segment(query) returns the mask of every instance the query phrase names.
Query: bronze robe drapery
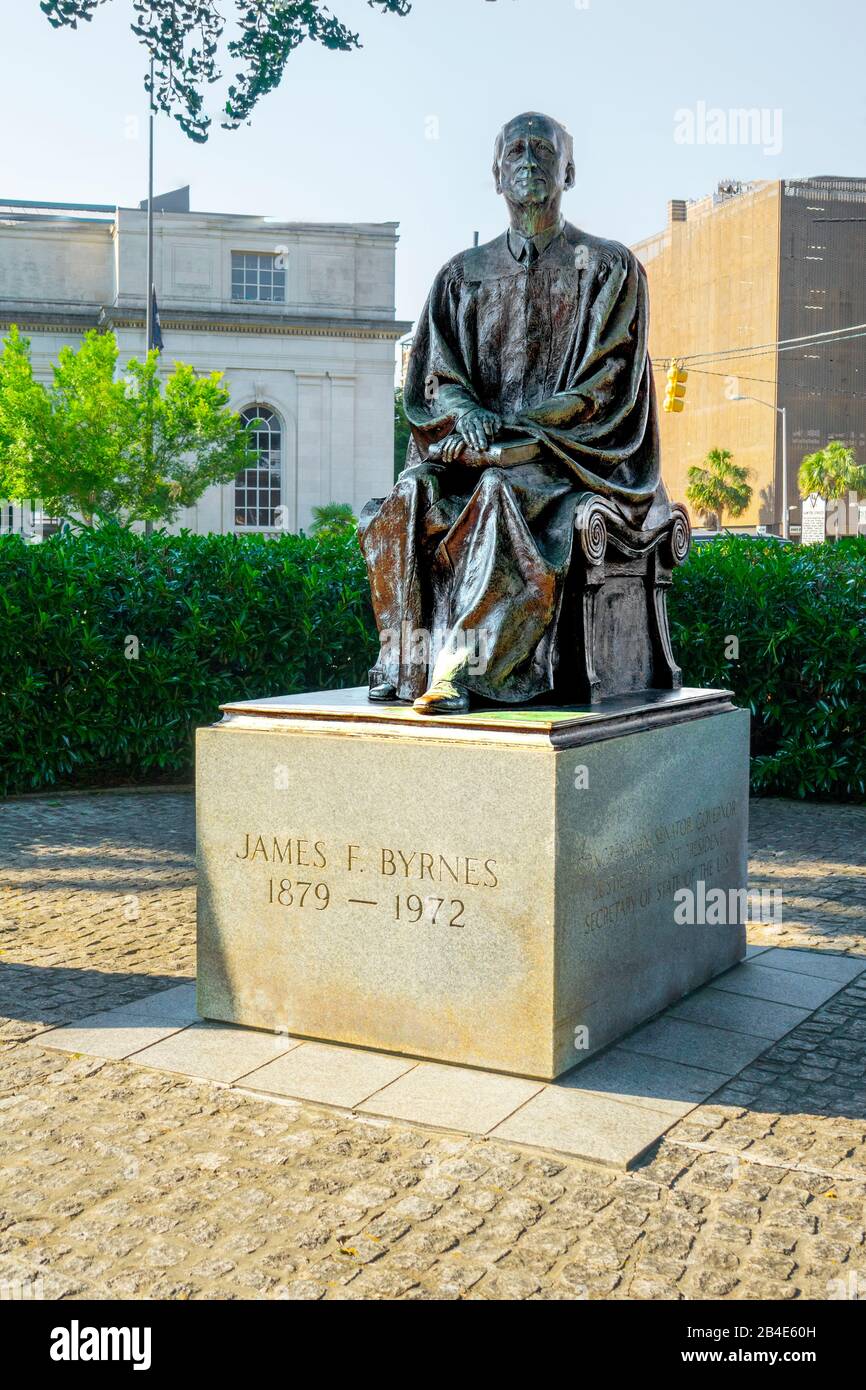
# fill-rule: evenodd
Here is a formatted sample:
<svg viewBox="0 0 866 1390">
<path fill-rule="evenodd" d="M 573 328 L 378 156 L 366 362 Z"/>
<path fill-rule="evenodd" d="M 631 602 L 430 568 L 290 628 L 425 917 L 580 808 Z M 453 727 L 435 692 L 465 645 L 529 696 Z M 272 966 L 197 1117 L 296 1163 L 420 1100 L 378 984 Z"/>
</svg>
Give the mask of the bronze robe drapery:
<svg viewBox="0 0 866 1390">
<path fill-rule="evenodd" d="M 458 669 L 464 686 L 487 699 L 519 703 L 553 691 L 560 663 L 559 622 L 573 542 L 575 509 L 582 493 L 604 495 L 633 526 L 641 526 L 660 489 L 656 404 L 648 352 L 648 298 L 644 270 L 626 247 L 589 236 L 567 223 L 531 266 L 514 259 L 507 235 L 455 257 L 439 272 L 418 325 L 405 386 L 405 407 L 413 433 L 406 465 L 390 497 L 365 507 L 359 528 L 383 650 L 371 679 L 394 684 L 401 699 L 415 699 L 434 678 Z M 541 459 L 513 466 L 479 468 L 427 459 L 428 448 L 452 432 L 461 415 L 479 405 L 497 413 L 516 434 L 535 437 L 543 446 Z"/>
</svg>

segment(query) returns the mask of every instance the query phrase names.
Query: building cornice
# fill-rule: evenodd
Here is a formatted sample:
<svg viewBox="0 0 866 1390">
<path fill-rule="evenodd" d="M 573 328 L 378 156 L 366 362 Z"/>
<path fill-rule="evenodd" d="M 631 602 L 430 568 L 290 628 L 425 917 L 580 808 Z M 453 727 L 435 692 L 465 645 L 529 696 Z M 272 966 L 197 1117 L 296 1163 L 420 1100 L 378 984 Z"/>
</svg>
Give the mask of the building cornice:
<svg viewBox="0 0 866 1390">
<path fill-rule="evenodd" d="M 172 313 L 168 310 L 160 310 L 160 321 L 163 331 L 204 332 L 261 336 L 337 337 L 358 340 L 396 341 L 412 328 L 412 323 L 395 320 L 333 318 L 317 315 L 291 315 L 260 317 L 244 314 L 193 312 Z M 0 305 L 0 326 L 7 328 L 15 323 L 23 333 L 69 331 L 83 333 L 89 330 L 144 329 L 144 310 L 87 307 L 80 310 L 62 309 L 37 311 L 25 306 L 19 310 L 9 303 Z"/>
<path fill-rule="evenodd" d="M 358 222 L 353 223 L 288 221 L 248 214 L 228 214 L 202 211 L 178 212 L 154 210 L 155 227 L 194 231 L 203 228 L 225 232 L 246 232 L 304 239 L 328 237 L 377 241 L 392 245 L 399 240 L 399 220 L 380 223 Z M 118 207 L 113 226 L 118 229 L 122 218 L 125 231 L 146 222 L 145 209 Z"/>
<path fill-rule="evenodd" d="M 238 333 L 259 336 L 341 337 L 356 339 L 381 339 L 394 341 L 403 336 L 411 325 L 396 320 L 335 318 L 317 315 L 254 316 L 219 312 L 172 311 L 160 309 L 160 323 L 163 331 Z M 145 311 L 104 309 L 98 326 L 106 328 L 143 328 Z"/>
<path fill-rule="evenodd" d="M 19 308 L 13 304 L 0 304 L 0 327 L 7 328 L 15 325 L 23 332 L 50 332 L 63 331 L 84 333 L 99 326 L 100 308 L 75 309 L 58 307 L 54 310 L 37 310 L 24 305 Z"/>
</svg>

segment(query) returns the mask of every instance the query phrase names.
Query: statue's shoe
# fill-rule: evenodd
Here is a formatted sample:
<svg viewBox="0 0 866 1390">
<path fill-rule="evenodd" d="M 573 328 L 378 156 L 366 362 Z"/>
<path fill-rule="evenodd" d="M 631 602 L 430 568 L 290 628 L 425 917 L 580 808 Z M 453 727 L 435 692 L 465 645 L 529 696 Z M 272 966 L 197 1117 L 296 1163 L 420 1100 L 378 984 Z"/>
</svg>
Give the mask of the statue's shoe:
<svg viewBox="0 0 866 1390">
<path fill-rule="evenodd" d="M 384 682 L 370 688 L 368 692 L 368 699 L 373 702 L 391 702 L 397 700 L 397 689 L 392 683 Z"/>
<path fill-rule="evenodd" d="M 468 693 L 459 686 L 450 681 L 443 680 L 436 683 L 426 692 L 414 701 L 413 707 L 417 712 L 428 715 L 459 713 L 468 712 L 470 705 Z"/>
</svg>

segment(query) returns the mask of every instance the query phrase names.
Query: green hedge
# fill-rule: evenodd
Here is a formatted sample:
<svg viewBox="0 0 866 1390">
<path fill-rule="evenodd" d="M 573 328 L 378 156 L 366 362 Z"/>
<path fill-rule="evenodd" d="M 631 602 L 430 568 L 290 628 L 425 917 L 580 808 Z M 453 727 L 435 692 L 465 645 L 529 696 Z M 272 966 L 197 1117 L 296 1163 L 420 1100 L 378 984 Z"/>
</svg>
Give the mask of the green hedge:
<svg viewBox="0 0 866 1390">
<path fill-rule="evenodd" d="M 27 545 L 17 536 L 0 537 L 0 794 L 51 786 L 175 780 L 191 775 L 193 730 L 218 718 L 220 702 L 363 683 L 376 643 L 363 562 L 353 534 L 316 538 L 288 535 L 272 541 L 253 536 L 141 536 L 114 528 L 78 536 L 56 536 L 40 545 Z M 138 639 L 138 659 L 127 658 L 128 636 Z"/>
<path fill-rule="evenodd" d="M 738 704 L 752 711 L 752 785 L 755 792 L 863 801 L 866 784 L 866 537 L 802 548 L 732 536 L 696 548 L 675 579 L 670 606 L 674 647 L 688 685 L 731 688 Z M 738 660 L 725 658 L 726 638 L 738 638 Z"/>
<path fill-rule="evenodd" d="M 47 787 L 175 780 L 191 775 L 193 729 L 218 718 L 218 705 L 229 700 L 361 684 L 377 648 L 364 568 L 354 535 L 319 537 L 154 536 L 148 539 L 113 528 L 99 533 L 53 538 L 40 546 L 27 546 L 16 536 L 0 537 L 0 794 Z M 687 685 L 727 686 L 753 714 L 753 789 L 790 795 L 866 801 L 866 539 L 801 549 L 731 536 L 699 548 L 676 575 L 670 602 L 674 642 Z M 739 639 L 738 660 L 725 657 L 726 638 Z M 129 636 L 138 639 L 138 660 L 126 657 Z"/>
</svg>

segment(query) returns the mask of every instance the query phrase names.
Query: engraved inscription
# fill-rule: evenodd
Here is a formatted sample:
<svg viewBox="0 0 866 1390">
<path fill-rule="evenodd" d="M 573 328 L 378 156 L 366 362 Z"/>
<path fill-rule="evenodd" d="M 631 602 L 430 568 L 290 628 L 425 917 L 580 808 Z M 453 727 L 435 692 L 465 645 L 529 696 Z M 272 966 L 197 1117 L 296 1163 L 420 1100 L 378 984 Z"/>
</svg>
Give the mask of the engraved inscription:
<svg viewBox="0 0 866 1390">
<path fill-rule="evenodd" d="M 662 903 L 670 903 L 673 913 L 674 894 L 681 888 L 694 885 L 698 880 L 715 881 L 729 870 L 733 862 L 733 850 L 727 830 L 738 825 L 738 802 L 732 799 L 669 822 L 652 827 L 638 835 L 617 841 L 613 839 L 601 849 L 593 848 L 585 841 L 578 844 L 576 851 L 593 875 L 589 887 L 590 907 L 583 920 L 584 931 L 591 933 L 621 924 Z"/>
<path fill-rule="evenodd" d="M 308 877 L 268 876 L 266 880 L 267 905 L 293 912 L 325 912 L 337 904 L 369 909 L 384 908 L 393 922 L 459 929 L 465 928 L 469 890 L 490 891 L 499 888 L 501 868 L 494 858 L 478 854 L 443 853 L 392 846 L 365 846 L 355 843 L 330 846 L 326 840 L 314 836 L 276 835 L 246 831 L 233 857 L 245 865 L 288 867 L 296 871 L 314 870 Z M 424 892 L 424 886 L 441 887 L 441 894 Z"/>
<path fill-rule="evenodd" d="M 304 909 L 309 896 L 310 904 L 320 911 L 326 910 L 330 903 L 330 889 L 326 883 L 320 882 L 315 884 L 303 881 L 295 881 L 285 878 L 278 880 L 271 878 L 269 882 L 269 902 L 285 907 L 297 906 Z"/>
</svg>

